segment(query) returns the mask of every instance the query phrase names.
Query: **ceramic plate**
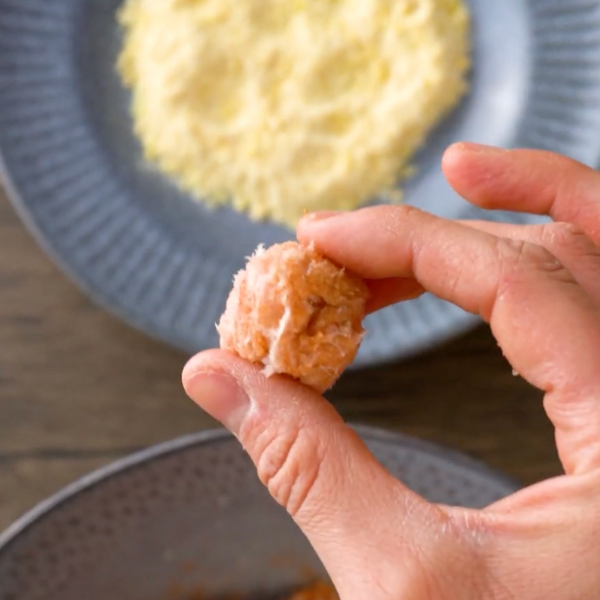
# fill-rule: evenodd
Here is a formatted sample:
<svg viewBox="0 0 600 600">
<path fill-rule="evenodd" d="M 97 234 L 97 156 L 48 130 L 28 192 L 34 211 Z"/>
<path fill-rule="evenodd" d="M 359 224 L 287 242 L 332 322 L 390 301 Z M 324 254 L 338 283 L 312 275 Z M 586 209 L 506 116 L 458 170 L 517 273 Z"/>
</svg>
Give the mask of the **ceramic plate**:
<svg viewBox="0 0 600 600">
<path fill-rule="evenodd" d="M 8 191 L 23 218 L 51 256 L 102 306 L 149 334 L 191 352 L 218 344 L 215 327 L 231 285 L 232 276 L 259 243 L 269 244 L 289 239 L 292 233 L 271 224 L 252 224 L 245 216 L 224 208 L 212 213 L 179 191 L 172 183 L 144 165 L 128 111 L 129 99 L 114 69 L 121 42 L 115 16 L 121 0 L 0 0 L 0 149 Z M 490 217 L 470 207 L 450 190 L 438 167 L 444 148 L 453 141 L 468 140 L 508 147 L 523 146 L 552 149 L 594 166 L 599 161 L 600 145 L 600 0 L 469 0 L 474 22 L 472 90 L 458 110 L 431 136 L 417 160 L 418 175 L 408 184 L 406 202 L 450 218 Z M 474 326 L 478 319 L 434 297 L 427 296 L 385 310 L 367 320 L 368 334 L 354 366 L 370 365 L 420 352 Z M 496 214 L 492 218 L 524 223 L 536 220 L 528 215 Z"/>
</svg>

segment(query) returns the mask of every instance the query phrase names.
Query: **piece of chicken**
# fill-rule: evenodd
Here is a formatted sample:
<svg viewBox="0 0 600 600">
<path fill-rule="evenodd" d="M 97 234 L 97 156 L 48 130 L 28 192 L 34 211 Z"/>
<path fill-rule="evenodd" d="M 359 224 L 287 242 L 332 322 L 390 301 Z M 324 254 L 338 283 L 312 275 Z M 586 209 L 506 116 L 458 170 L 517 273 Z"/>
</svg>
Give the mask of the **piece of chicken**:
<svg viewBox="0 0 600 600">
<path fill-rule="evenodd" d="M 225 311 L 217 327 L 220 334 L 221 348 L 232 352 L 249 361 L 262 364 L 266 375 L 286 374 L 321 392 L 330 388 L 354 359 L 364 334 L 362 325 L 369 290 L 363 280 L 341 268 L 322 256 L 313 247 L 306 247 L 294 242 L 288 242 L 265 249 L 261 247 L 248 260 L 246 267 L 235 276 L 233 289 L 228 299 Z"/>
</svg>

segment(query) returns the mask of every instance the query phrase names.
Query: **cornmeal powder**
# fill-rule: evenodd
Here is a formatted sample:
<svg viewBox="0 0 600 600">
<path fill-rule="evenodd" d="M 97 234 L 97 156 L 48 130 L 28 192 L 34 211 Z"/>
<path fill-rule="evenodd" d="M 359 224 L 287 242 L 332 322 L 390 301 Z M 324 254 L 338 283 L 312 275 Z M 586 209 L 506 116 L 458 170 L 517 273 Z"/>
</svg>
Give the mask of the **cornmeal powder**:
<svg viewBox="0 0 600 600">
<path fill-rule="evenodd" d="M 125 30 L 125 43 L 118 65 L 125 84 L 132 89 L 135 130 L 143 146 L 146 158 L 179 182 L 181 187 L 210 204 L 229 202 L 255 219 L 267 218 L 293 227 L 306 210 L 351 209 L 374 196 L 392 194 L 396 183 L 408 174 L 407 164 L 432 128 L 455 106 L 466 91 L 469 62 L 469 14 L 462 0 L 128 0 L 118 16 Z"/>
</svg>

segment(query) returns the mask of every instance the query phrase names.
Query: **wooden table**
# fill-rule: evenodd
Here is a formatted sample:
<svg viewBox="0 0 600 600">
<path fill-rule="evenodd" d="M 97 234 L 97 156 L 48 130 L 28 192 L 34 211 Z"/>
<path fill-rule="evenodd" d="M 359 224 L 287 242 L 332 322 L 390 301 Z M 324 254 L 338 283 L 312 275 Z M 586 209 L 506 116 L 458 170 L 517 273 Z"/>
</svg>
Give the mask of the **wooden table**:
<svg viewBox="0 0 600 600">
<path fill-rule="evenodd" d="M 216 424 L 189 401 L 180 387 L 180 371 L 187 357 L 128 328 L 89 302 L 49 261 L 22 226 L 0 190 L 0 530 L 34 504 L 85 473 L 136 449 Z M 543 413 L 540 394 L 511 373 L 487 328 L 483 328 L 434 352 L 404 363 L 346 375 L 330 397 L 348 420 L 397 429 L 413 435 L 454 446 L 527 483 L 558 473 L 560 469 L 553 442 L 553 432 Z"/>
</svg>

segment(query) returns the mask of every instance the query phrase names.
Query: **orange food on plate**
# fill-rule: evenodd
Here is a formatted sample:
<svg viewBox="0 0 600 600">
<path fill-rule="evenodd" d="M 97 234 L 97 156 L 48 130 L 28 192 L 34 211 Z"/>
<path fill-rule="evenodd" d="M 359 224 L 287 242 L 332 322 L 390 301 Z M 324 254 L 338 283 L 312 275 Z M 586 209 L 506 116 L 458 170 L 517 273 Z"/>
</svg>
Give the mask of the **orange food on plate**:
<svg viewBox="0 0 600 600">
<path fill-rule="evenodd" d="M 335 590 L 330 586 L 322 582 L 319 582 L 314 585 L 295 593 L 289 600 L 340 600 Z"/>
</svg>

